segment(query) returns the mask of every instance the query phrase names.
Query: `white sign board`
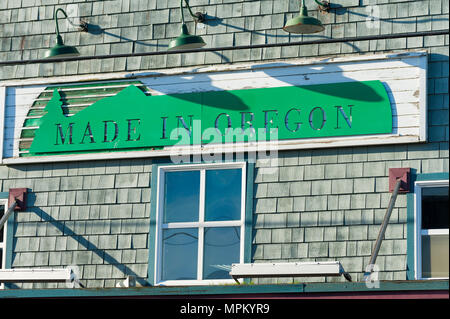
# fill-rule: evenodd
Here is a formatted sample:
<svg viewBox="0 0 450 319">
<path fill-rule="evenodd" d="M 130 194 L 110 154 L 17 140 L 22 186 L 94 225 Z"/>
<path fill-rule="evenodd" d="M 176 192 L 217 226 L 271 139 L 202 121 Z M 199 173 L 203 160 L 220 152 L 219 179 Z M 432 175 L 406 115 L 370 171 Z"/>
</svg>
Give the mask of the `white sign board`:
<svg viewBox="0 0 450 319">
<path fill-rule="evenodd" d="M 29 110 L 43 91 L 53 86 L 73 84 L 97 83 L 97 89 L 102 87 L 102 83 L 114 81 L 119 85 L 121 81 L 137 80 L 147 87 L 151 95 L 160 95 L 182 93 L 278 87 L 377 80 L 383 82 L 389 97 L 392 110 L 393 131 L 389 134 L 339 137 L 320 139 L 304 139 L 277 141 L 275 146 L 277 150 L 309 149 L 365 145 L 377 145 L 425 142 L 427 129 L 427 88 L 427 52 L 406 52 L 401 54 L 363 55 L 329 58 L 290 59 L 267 62 L 234 64 L 187 68 L 152 70 L 148 72 L 100 74 L 35 79 L 4 82 L 0 83 L 0 163 L 10 164 L 101 159 L 169 156 L 171 152 L 167 149 L 105 153 L 26 157 L 20 154 L 20 143 L 27 143 L 22 133 L 25 121 L 34 119 Z M 212 145 L 199 147 L 192 150 L 192 154 L 218 151 Z M 230 145 L 222 148 L 222 152 L 239 152 L 236 146 Z M 254 147 L 259 147 L 266 142 L 258 142 Z"/>
</svg>

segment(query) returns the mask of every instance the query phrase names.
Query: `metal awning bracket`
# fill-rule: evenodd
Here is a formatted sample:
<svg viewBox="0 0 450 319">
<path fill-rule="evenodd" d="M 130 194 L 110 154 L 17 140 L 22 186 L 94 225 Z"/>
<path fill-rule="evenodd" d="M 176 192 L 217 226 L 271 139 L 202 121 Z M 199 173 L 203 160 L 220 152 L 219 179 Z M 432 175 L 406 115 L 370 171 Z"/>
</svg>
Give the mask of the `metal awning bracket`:
<svg viewBox="0 0 450 319">
<path fill-rule="evenodd" d="M 14 210 L 17 211 L 21 210 L 22 211 L 26 209 L 26 200 L 27 188 L 13 188 L 9 190 L 9 203 L 10 205 L 15 201 L 17 204 Z"/>
<path fill-rule="evenodd" d="M 238 278 L 250 278 L 273 277 L 303 277 L 326 276 L 339 276 L 343 275 L 346 280 L 351 281 L 351 277 L 343 268 L 339 261 L 331 261 L 329 262 L 298 262 L 276 263 L 244 263 L 240 264 L 236 263 L 231 265 L 230 276 L 239 284 Z"/>
</svg>

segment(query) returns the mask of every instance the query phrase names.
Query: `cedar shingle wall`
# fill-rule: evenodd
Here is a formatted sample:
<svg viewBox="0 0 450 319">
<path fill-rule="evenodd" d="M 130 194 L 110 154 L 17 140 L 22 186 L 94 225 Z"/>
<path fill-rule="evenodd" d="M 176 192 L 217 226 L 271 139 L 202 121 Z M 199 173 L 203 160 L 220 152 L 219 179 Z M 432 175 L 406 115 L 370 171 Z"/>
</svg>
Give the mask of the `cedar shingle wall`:
<svg viewBox="0 0 450 319">
<path fill-rule="evenodd" d="M 389 200 L 388 173 L 390 167 L 412 167 L 417 174 L 448 172 L 448 109 L 448 35 L 384 40 L 360 41 L 349 43 L 278 47 L 229 51 L 154 56 L 8 66 L 0 66 L 0 80 L 138 70 L 303 57 L 424 49 L 429 52 L 428 85 L 428 143 L 404 145 L 279 152 L 278 167 L 268 169 L 265 161 L 257 161 L 255 175 L 253 257 L 254 262 L 277 261 L 340 260 L 355 280 L 361 280 Z M 6 192 L 13 187 L 28 187 L 30 191 L 27 212 L 17 213 L 14 241 L 13 267 L 50 267 L 74 265 L 80 268 L 83 283 L 90 287 L 112 287 L 128 273 L 146 278 L 149 249 L 148 240 L 150 202 L 151 160 L 118 160 L 76 163 L 0 166 L 0 191 Z M 97 55 L 165 50 L 169 41 L 178 35 L 180 24 L 179 0 L 115 0 L 111 1 L 3 0 L 0 4 L 0 60 L 23 60 L 40 58 L 54 40 L 53 10 L 75 4 L 81 18 L 98 27 L 87 33 L 76 32 L 61 19 L 61 31 L 66 44 L 77 46 L 82 55 Z M 331 2 L 339 6 L 326 15 L 318 13 L 314 1 L 306 0 L 310 15 L 319 17 L 326 27 L 325 32 L 314 35 L 290 35 L 281 30 L 284 22 L 298 12 L 298 0 L 255 1 L 223 0 L 190 0 L 193 11 L 207 12 L 209 21 L 197 31 L 211 47 L 350 37 L 448 29 L 448 0 L 417 1 L 381 0 L 376 1 L 336 0 Z M 380 279 L 406 280 L 407 237 L 406 226 L 407 196 L 399 194 L 377 262 L 381 270 Z M 293 278 L 283 279 L 259 279 L 254 282 L 294 282 Z M 294 280 L 340 281 L 344 278 L 319 278 Z M 48 284 L 44 287 L 64 287 L 65 284 Z M 26 284 L 22 287 L 41 287 L 41 284 Z M 189 22 L 189 29 L 193 34 L 194 24 Z M 379 18 L 371 22 L 368 14 Z"/>
</svg>

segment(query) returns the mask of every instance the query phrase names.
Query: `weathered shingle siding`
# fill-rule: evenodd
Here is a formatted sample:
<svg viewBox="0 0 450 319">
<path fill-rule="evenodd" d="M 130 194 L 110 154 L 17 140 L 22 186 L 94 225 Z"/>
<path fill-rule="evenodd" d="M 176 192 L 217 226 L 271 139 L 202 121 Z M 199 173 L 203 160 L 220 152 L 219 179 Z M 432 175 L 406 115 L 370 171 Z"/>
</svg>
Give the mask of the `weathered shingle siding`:
<svg viewBox="0 0 450 319">
<path fill-rule="evenodd" d="M 367 264 L 390 198 L 388 190 L 388 171 L 390 167 L 401 167 L 408 158 L 407 146 L 390 146 L 388 147 L 374 147 L 368 152 L 367 148 L 345 148 L 328 150 L 296 151 L 280 154 L 279 168 L 270 173 L 271 179 L 265 175 L 265 168 L 258 165 L 256 177 L 257 182 L 255 210 L 256 220 L 254 241 L 255 245 L 255 262 L 272 261 L 306 261 L 339 260 L 354 279 L 361 280 L 365 268 Z M 377 261 L 381 272 L 380 277 L 384 279 L 405 279 L 406 249 L 406 195 L 399 195 Z M 420 172 L 423 161 L 418 160 L 415 168 Z M 297 172 L 286 177 L 282 177 L 284 171 Z M 388 161 L 380 161 L 379 154 L 383 154 Z M 260 279 L 261 282 L 274 281 Z M 311 278 L 316 281 L 325 279 Z"/>
<path fill-rule="evenodd" d="M 170 40 L 180 33 L 180 16 L 179 1 L 159 0 L 132 1 L 128 0 L 84 1 L 38 1 L 4 0 L 0 6 L 0 60 L 24 60 L 42 57 L 45 51 L 55 41 L 53 15 L 55 8 L 77 8 L 80 18 L 90 24 L 90 32 L 78 32 L 64 20 L 60 18 L 60 29 L 66 44 L 76 46 L 82 55 L 100 55 L 154 51 L 165 51 Z M 199 11 L 207 14 L 207 22 L 197 28 L 197 34 L 202 36 L 210 47 L 231 46 L 309 40 L 328 38 L 336 38 L 448 29 L 448 2 L 444 0 L 400 1 L 375 1 L 341 0 L 334 1 L 337 8 L 326 14 L 319 13 L 315 1 L 305 1 L 311 16 L 318 16 L 327 28 L 318 35 L 293 35 L 280 30 L 285 22 L 298 13 L 299 0 L 261 0 L 255 1 L 235 0 L 211 1 L 189 1 L 194 12 Z M 306 46 L 278 47 L 217 52 L 197 53 L 185 55 L 166 55 L 66 62 L 67 63 L 6 66 L 0 68 L 0 79 L 9 79 L 137 70 L 170 67 L 286 58 L 302 56 L 333 55 L 428 47 L 431 53 L 447 55 L 448 36 L 437 36 L 365 41 L 336 44 L 315 44 Z M 193 33 L 194 24 L 186 11 L 189 30 Z M 371 15 L 380 18 L 371 20 Z"/>
<path fill-rule="evenodd" d="M 89 287 L 114 287 L 118 279 L 123 279 L 127 275 L 147 277 L 149 220 L 150 212 L 150 184 L 152 160 L 142 159 L 122 161 L 109 161 L 11 166 L 6 171 L 3 165 L 1 172 L 2 188 L 6 190 L 20 185 L 31 190 L 27 198 L 27 209 L 23 212 L 17 212 L 15 216 L 14 250 L 12 267 L 50 267 L 73 266 L 78 267 L 84 283 Z M 46 287 L 66 287 L 62 284 L 46 284 Z M 23 287 L 40 287 L 40 284 L 23 284 Z"/>
<path fill-rule="evenodd" d="M 253 256 L 255 262 L 278 261 L 339 260 L 356 280 L 361 280 L 389 200 L 388 183 L 389 167 L 410 167 L 417 173 L 448 172 L 449 116 L 448 73 L 449 68 L 448 35 L 437 35 L 328 44 L 319 44 L 214 52 L 120 58 L 30 65 L 0 66 L 0 80 L 170 68 L 185 66 L 352 54 L 424 49 L 428 51 L 428 142 L 423 144 L 359 147 L 279 152 L 278 167 L 274 169 L 261 160 L 257 162 L 255 174 Z M 146 278 L 149 249 L 148 238 L 150 209 L 151 159 L 71 163 L 0 166 L 0 190 L 5 192 L 14 187 L 26 187 L 30 189 L 27 212 L 17 212 L 14 239 L 13 267 L 75 265 L 81 270 L 83 282 L 89 287 L 112 287 L 128 273 Z M 38 59 L 54 41 L 54 25 L 52 18 L 55 8 L 76 5 L 81 18 L 93 26 L 90 33 L 76 32 L 61 19 L 61 32 L 67 44 L 77 46 L 82 55 L 99 55 L 166 50 L 169 41 L 180 32 L 179 0 L 116 0 L 100 1 L 26 0 L 2 0 L 0 4 L 0 61 Z M 193 11 L 207 12 L 209 21 L 197 31 L 211 47 L 244 45 L 439 30 L 448 29 L 448 0 L 398 1 L 333 0 L 340 7 L 327 14 L 318 13 L 314 1 L 306 0 L 310 15 L 319 17 L 326 27 L 325 31 L 317 35 L 290 35 L 280 29 L 286 21 L 298 12 L 299 0 L 190 0 Z M 380 279 L 395 280 L 406 279 L 407 234 L 406 229 L 406 195 L 400 194 L 397 200 L 377 262 L 381 272 Z M 259 279 L 254 282 L 340 281 L 344 278 L 320 278 L 306 279 Z M 40 287 L 40 284 L 24 284 L 23 287 Z M 49 284 L 45 287 L 64 286 L 64 284 Z M 192 34 L 194 23 L 188 22 Z M 367 15 L 380 17 L 372 20 Z"/>
</svg>

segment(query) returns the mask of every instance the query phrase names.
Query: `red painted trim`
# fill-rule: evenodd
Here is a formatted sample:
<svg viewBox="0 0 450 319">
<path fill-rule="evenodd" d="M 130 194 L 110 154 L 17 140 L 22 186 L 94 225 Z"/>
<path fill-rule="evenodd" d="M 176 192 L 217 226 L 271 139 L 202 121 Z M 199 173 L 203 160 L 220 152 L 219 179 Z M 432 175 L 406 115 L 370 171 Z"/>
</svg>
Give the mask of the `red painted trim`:
<svg viewBox="0 0 450 319">
<path fill-rule="evenodd" d="M 362 300 L 375 299 L 383 299 L 387 300 L 392 299 L 409 299 L 449 299 L 449 290 L 437 290 L 435 291 L 398 291 L 394 292 L 390 291 L 372 292 L 341 292 L 319 293 L 290 293 L 266 294 L 268 293 L 242 294 L 200 295 L 196 295 L 194 299 L 269 299 L 273 300 L 294 299 L 303 299 L 307 300 L 318 299 L 330 300 L 337 299 L 358 299 Z M 181 295 L 159 296 L 152 296 L 134 296 L 130 298 L 145 299 L 184 299 L 187 297 Z"/>
<path fill-rule="evenodd" d="M 363 292 L 341 293 L 308 293 L 301 295 L 295 296 L 295 298 L 302 299 L 449 299 L 449 291 L 400 291 L 398 292 Z"/>
<path fill-rule="evenodd" d="M 410 189 L 410 176 L 411 168 L 389 168 L 389 192 L 393 192 L 398 178 L 402 180 L 398 193 L 408 193 Z"/>
<path fill-rule="evenodd" d="M 9 201 L 8 205 L 11 205 L 15 200 L 17 203 L 17 205 L 14 210 L 16 211 L 25 210 L 26 208 L 26 198 L 27 188 L 13 188 L 9 189 Z"/>
</svg>

